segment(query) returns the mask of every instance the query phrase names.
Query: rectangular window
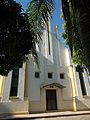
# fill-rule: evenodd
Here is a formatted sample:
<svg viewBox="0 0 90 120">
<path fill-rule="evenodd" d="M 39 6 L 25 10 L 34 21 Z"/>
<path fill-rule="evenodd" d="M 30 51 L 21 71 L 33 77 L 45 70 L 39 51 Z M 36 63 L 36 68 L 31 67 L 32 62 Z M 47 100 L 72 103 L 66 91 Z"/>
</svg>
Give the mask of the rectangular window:
<svg viewBox="0 0 90 120">
<path fill-rule="evenodd" d="M 50 38 L 49 34 L 50 36 L 49 29 L 49 25 L 47 26 L 48 36 L 48 46 L 49 56 L 51 54 L 50 51 Z"/>
<path fill-rule="evenodd" d="M 60 79 L 64 79 L 64 73 L 60 73 Z"/>
<path fill-rule="evenodd" d="M 82 72 L 79 72 L 79 77 L 81 86 L 82 94 L 83 95 L 87 95 L 86 90 L 85 83 L 84 82 L 84 78 Z"/>
<path fill-rule="evenodd" d="M 76 68 L 76 72 L 78 72 L 80 81 L 82 93 L 83 97 L 85 95 L 87 95 L 87 93 L 84 80 L 83 74 L 84 70 L 85 69 L 81 68 L 83 67 L 78 65 Z"/>
<path fill-rule="evenodd" d="M 53 77 L 52 74 L 53 73 L 48 73 L 48 78 L 52 79 L 51 78 Z"/>
<path fill-rule="evenodd" d="M 12 74 L 11 86 L 10 93 L 10 97 L 14 96 L 18 96 L 17 95 L 18 90 L 17 92 L 18 89 L 18 84 L 19 72 L 19 68 L 17 67 L 13 69 Z"/>
<path fill-rule="evenodd" d="M 35 72 L 35 78 L 40 78 L 40 73 L 39 72 Z"/>
</svg>

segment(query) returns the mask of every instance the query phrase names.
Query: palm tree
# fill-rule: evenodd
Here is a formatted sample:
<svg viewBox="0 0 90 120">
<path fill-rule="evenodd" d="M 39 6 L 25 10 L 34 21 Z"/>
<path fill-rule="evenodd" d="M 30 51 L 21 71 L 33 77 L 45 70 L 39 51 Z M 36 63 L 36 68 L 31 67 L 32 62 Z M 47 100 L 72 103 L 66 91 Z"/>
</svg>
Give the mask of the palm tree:
<svg viewBox="0 0 90 120">
<path fill-rule="evenodd" d="M 75 11 L 77 20 L 79 24 L 79 26 L 80 40 L 81 40 L 84 51 L 84 54 L 87 62 L 86 63 L 86 64 L 90 71 L 90 0 L 74 0 Z"/>
<path fill-rule="evenodd" d="M 66 25 L 67 36 L 68 38 L 68 42 L 71 52 L 71 56 L 73 53 L 73 44 L 72 46 L 73 42 L 72 44 L 73 39 L 72 41 L 73 38 L 72 33 L 72 24 L 70 14 L 69 6 L 69 2 L 66 0 L 62 0 L 62 9 L 64 18 Z"/>
<path fill-rule="evenodd" d="M 36 34 L 37 38 L 37 40 L 40 40 L 41 38 L 41 36 L 46 25 L 47 27 L 48 25 L 48 21 L 51 16 L 53 12 L 54 4 L 53 0 L 32 0 L 28 5 L 28 7 L 26 11 L 28 13 L 29 17 L 29 22 L 32 26 L 32 29 L 35 34 Z"/>
<path fill-rule="evenodd" d="M 80 37 L 80 40 L 83 48 L 85 60 L 86 60 L 86 63 L 85 63 L 88 68 L 90 69 L 90 0 L 68 0 L 70 1 L 66 0 L 62 0 L 62 7 L 65 21 L 67 22 L 68 21 L 69 26 L 70 24 L 69 25 L 70 21 L 70 18 L 67 17 L 71 15 L 68 15 L 70 14 L 70 10 L 68 14 L 67 13 L 67 11 L 65 11 L 70 8 L 69 4 L 68 6 L 66 5 L 70 3 L 71 4 L 74 15 L 76 18 L 77 23 L 78 25 L 78 29 Z M 71 41 L 71 40 L 72 39 L 68 40 Z M 67 28 L 68 30 L 68 25 Z M 69 8 L 68 7 L 69 5 Z"/>
</svg>

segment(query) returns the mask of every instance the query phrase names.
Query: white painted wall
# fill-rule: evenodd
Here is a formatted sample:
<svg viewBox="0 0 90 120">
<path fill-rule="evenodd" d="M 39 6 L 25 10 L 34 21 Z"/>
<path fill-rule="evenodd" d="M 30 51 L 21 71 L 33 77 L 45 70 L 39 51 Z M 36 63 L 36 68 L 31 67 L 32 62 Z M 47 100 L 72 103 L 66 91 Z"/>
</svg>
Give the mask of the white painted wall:
<svg viewBox="0 0 90 120">
<path fill-rule="evenodd" d="M 20 68 L 19 71 L 19 75 L 18 88 L 18 97 L 23 100 L 24 100 L 24 92 L 25 80 L 25 72 L 26 64 L 23 64 L 23 68 Z"/>
<path fill-rule="evenodd" d="M 8 75 L 5 80 L 4 89 L 2 100 L 3 101 L 8 101 L 9 99 L 10 90 L 11 84 L 11 82 L 12 70 Z"/>
<path fill-rule="evenodd" d="M 67 110 L 69 105 L 72 106 L 72 92 L 69 78 L 68 71 L 68 66 L 69 66 L 71 61 L 70 60 L 70 54 L 68 48 L 65 48 L 58 40 L 51 37 L 51 27 L 50 30 L 50 49 L 51 53 L 49 56 L 48 49 L 48 43 L 47 30 L 45 30 L 43 36 L 44 36 L 43 41 L 41 41 L 40 45 L 40 49 L 38 49 L 39 62 L 40 62 L 39 68 L 38 69 L 33 60 L 32 56 L 28 62 L 27 60 L 27 67 L 26 79 L 28 82 L 28 93 L 30 104 L 30 111 L 45 111 L 46 109 L 46 104 L 45 99 L 46 101 L 46 96 L 44 92 L 45 92 L 43 88 L 41 90 L 40 88 L 40 84 L 41 86 L 42 82 L 51 80 L 56 81 L 58 81 L 65 86 L 67 87 L 65 88 L 63 88 L 62 93 L 63 94 L 62 98 L 60 98 L 59 93 L 61 90 L 60 88 L 56 88 L 58 92 L 57 91 L 58 105 L 58 109 L 62 109 L 67 108 Z M 36 72 L 39 71 L 40 73 L 40 78 L 38 78 L 38 79 L 34 77 L 35 72 Z M 53 74 L 53 78 L 51 79 L 48 78 L 48 72 L 52 72 Z M 62 105 L 58 102 L 62 99 L 64 100 L 63 105 L 66 105 L 66 107 L 61 107 Z M 60 73 L 64 73 L 65 75 L 65 79 L 60 79 Z M 69 108 L 72 109 L 72 107 Z"/>
<path fill-rule="evenodd" d="M 25 76 L 25 64 L 22 66 L 24 67 L 19 69 L 19 74 L 18 87 L 18 93 L 16 97 L 17 97 L 23 100 L 24 98 L 24 90 Z M 9 100 L 10 96 L 10 92 L 11 84 L 12 74 L 12 70 L 5 79 L 4 87 L 3 98 L 2 96 L 2 101 L 10 101 L 10 98 Z"/>
<path fill-rule="evenodd" d="M 17 99 L 11 98 L 11 99 L 9 98 L 11 83 L 12 72 L 10 72 L 6 78 L 5 82 L 4 91 L 2 99 L 3 104 L 1 103 L 0 102 L 0 106 L 4 105 L 5 106 L 9 109 L 9 104 L 10 106 L 11 112 L 17 112 L 22 111 L 21 108 L 24 109 L 26 111 L 28 111 L 28 107 L 29 107 L 29 111 L 45 111 L 46 109 L 46 97 L 45 90 L 47 89 L 51 89 L 50 86 L 48 86 L 44 88 L 40 88 L 41 84 L 46 81 L 52 80 L 53 81 L 59 81 L 65 88 L 62 89 L 58 87 L 54 86 L 54 88 L 57 92 L 57 97 L 58 109 L 61 110 L 68 110 L 68 109 L 72 110 L 73 108 L 73 91 L 71 81 L 72 81 L 71 77 L 72 78 L 69 73 L 69 69 L 70 65 L 72 65 L 70 52 L 69 48 L 64 47 L 64 45 L 60 43 L 60 42 L 58 39 L 54 38 L 52 38 L 51 31 L 50 22 L 49 20 L 50 44 L 50 49 L 51 53 L 49 56 L 48 48 L 48 42 L 47 27 L 44 31 L 42 38 L 43 38 L 41 42 L 40 43 L 40 50 L 37 45 L 37 51 L 39 62 L 39 68 L 38 68 L 31 55 L 29 55 L 29 60 L 23 66 L 23 68 L 20 68 L 19 73 L 18 93 Z M 75 70 L 75 66 L 73 66 L 74 77 L 76 89 L 76 94 L 79 99 L 82 99 L 83 96 L 82 95 L 80 82 L 78 74 Z M 88 95 L 89 97 L 90 95 L 90 88 L 86 74 L 87 73 L 84 73 L 85 83 Z M 27 82 L 27 91 L 28 97 L 26 102 L 24 99 L 25 83 L 25 79 Z M 35 78 L 35 72 L 40 72 L 40 78 Z M 51 79 L 48 78 L 48 73 L 51 72 L 53 73 L 53 78 Z M 60 79 L 60 73 L 64 73 L 65 77 L 64 79 Z M 22 101 L 20 103 L 20 105 L 18 101 Z M 18 105 L 18 107 L 15 106 Z M 29 105 L 28 103 L 29 101 Z M 23 108 L 22 107 L 23 105 Z"/>
</svg>

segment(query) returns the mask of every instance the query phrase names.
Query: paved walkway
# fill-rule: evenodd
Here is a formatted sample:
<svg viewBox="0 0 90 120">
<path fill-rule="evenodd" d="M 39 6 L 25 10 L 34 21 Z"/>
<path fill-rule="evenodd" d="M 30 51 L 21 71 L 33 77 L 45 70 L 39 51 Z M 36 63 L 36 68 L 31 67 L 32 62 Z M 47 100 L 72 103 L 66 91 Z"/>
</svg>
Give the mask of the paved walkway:
<svg viewBox="0 0 90 120">
<path fill-rule="evenodd" d="M 75 116 L 69 116 L 57 117 L 45 118 L 41 118 L 37 119 L 39 118 L 35 119 L 31 119 L 34 120 L 90 120 L 90 115 L 79 115 Z M 26 120 L 32 120 L 30 119 L 23 119 Z"/>
<path fill-rule="evenodd" d="M 8 120 L 13 119 L 26 119 L 24 118 L 29 119 L 33 119 L 38 118 L 36 119 L 42 118 L 46 118 L 57 117 L 70 116 L 84 115 L 90 115 L 90 111 L 79 111 L 75 112 L 68 111 L 64 112 L 53 112 L 43 113 L 29 114 L 15 115 L 8 116 L 0 117 L 1 120 L 10 119 Z"/>
</svg>

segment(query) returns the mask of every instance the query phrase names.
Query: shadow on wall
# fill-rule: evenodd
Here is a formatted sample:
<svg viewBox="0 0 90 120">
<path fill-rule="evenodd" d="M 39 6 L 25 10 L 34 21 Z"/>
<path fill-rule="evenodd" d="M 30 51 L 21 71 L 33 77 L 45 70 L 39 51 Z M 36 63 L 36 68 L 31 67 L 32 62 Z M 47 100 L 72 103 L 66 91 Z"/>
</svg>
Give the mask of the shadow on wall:
<svg viewBox="0 0 90 120">
<path fill-rule="evenodd" d="M 79 110 L 84 110 L 82 109 L 87 110 L 89 110 L 90 109 L 88 104 L 87 101 L 81 100 L 80 101 L 77 97 L 76 99 L 76 103 L 78 111 Z"/>
<path fill-rule="evenodd" d="M 9 105 L 9 108 L 7 104 L 9 103 L 7 103 L 1 102 L 0 105 L 0 119 L 4 118 L 9 115 L 12 115 L 10 113 L 12 112 Z"/>
</svg>

